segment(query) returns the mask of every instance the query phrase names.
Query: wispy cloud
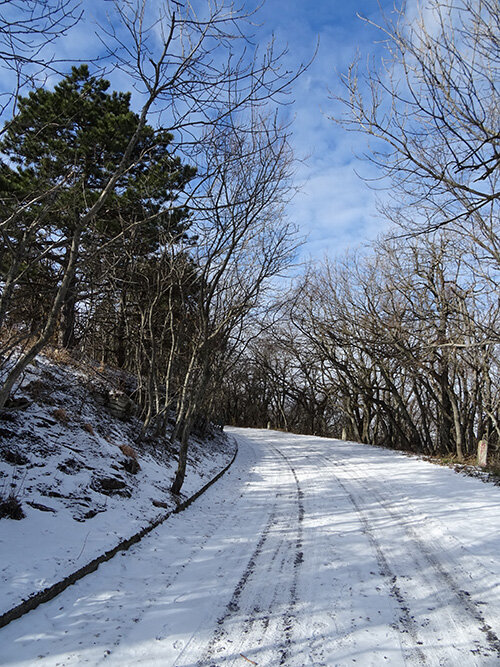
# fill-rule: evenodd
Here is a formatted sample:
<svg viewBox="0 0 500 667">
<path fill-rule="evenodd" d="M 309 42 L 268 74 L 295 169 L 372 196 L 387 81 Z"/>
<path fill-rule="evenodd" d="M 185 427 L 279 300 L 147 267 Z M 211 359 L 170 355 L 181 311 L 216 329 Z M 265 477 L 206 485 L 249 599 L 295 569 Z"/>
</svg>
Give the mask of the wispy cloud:
<svg viewBox="0 0 500 667">
<path fill-rule="evenodd" d="M 361 173 L 375 180 L 379 175 L 373 167 L 359 158 L 367 149 L 366 137 L 345 131 L 328 116 L 338 116 L 343 109 L 332 98 L 343 93 L 340 76 L 359 53 L 361 58 L 380 57 L 381 51 L 379 31 L 357 17 L 356 12 L 375 21 L 379 18 L 379 3 L 375 0 L 343 3 L 319 0 L 313 4 L 280 0 L 269 0 L 262 11 L 266 19 L 259 35 L 264 40 L 274 33 L 278 41 L 289 43 L 288 61 L 292 67 L 310 58 L 319 36 L 319 47 L 317 55 L 306 74 L 296 83 L 293 96 L 295 101 L 290 111 L 294 116 L 293 145 L 298 158 L 305 159 L 296 176 L 302 183 L 301 191 L 293 200 L 287 212 L 309 238 L 302 255 L 322 256 L 325 252 L 336 253 L 376 237 L 387 225 L 377 211 L 375 190 L 356 174 Z M 390 14 L 393 2 L 382 2 L 382 8 Z"/>
</svg>

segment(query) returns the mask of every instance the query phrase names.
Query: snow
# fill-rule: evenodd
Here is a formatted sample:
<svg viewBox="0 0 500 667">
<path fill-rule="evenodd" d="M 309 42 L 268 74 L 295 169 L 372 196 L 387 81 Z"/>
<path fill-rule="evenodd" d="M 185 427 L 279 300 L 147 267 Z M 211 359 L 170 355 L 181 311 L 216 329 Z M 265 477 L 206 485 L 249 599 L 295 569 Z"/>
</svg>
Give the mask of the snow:
<svg viewBox="0 0 500 667">
<path fill-rule="evenodd" d="M 0 520 L 0 615 L 14 607 L 33 594 L 61 580 L 174 508 L 177 502 L 169 492 L 177 464 L 174 450 L 145 443 L 140 449 L 134 441 L 140 423 L 133 419 L 123 421 L 115 418 L 95 398 L 104 390 L 105 380 L 99 380 L 99 387 L 89 387 L 95 382 L 89 372 L 40 356 L 24 378 L 22 394 L 30 399 L 29 408 L 12 412 L 12 419 L 0 422 L 0 491 L 4 497 L 12 490 L 19 499 L 26 517 L 18 521 L 5 518 Z M 181 500 L 190 497 L 228 464 L 234 451 L 234 445 L 221 437 L 203 441 L 193 440 Z M 128 473 L 122 465 L 126 459 L 119 448 L 120 444 L 132 446 L 137 453 L 140 470 L 135 474 Z M 101 479 L 114 479 L 124 484 L 123 489 L 106 493 L 99 486 Z M 68 421 L 55 418 L 53 414 L 63 408 Z M 20 465 L 8 461 L 13 455 L 24 457 Z M 165 502 L 166 508 L 155 507 L 152 501 Z"/>
<path fill-rule="evenodd" d="M 239 442 L 239 453 L 231 469 L 192 506 L 168 520 L 127 552 L 122 553 L 51 601 L 0 631 L 0 663 L 8 665 L 175 665 L 179 667 L 237 665 L 335 665 L 498 665 L 500 660 L 500 489 L 435 465 L 386 450 L 347 442 L 261 430 L 227 429 Z"/>
</svg>

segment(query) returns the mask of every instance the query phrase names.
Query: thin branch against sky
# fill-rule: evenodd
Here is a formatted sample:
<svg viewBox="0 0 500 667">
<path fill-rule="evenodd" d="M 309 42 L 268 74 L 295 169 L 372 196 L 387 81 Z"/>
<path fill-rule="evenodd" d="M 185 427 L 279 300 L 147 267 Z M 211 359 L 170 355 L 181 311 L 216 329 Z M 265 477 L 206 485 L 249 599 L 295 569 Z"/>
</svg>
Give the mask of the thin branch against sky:
<svg viewBox="0 0 500 667">
<path fill-rule="evenodd" d="M 366 140 L 335 126 L 327 116 L 332 113 L 332 102 L 328 91 L 335 91 L 340 85 L 340 76 L 358 53 L 362 59 L 380 58 L 382 50 L 379 33 L 365 21 L 360 20 L 358 15 L 377 21 L 381 11 L 391 12 L 393 0 L 357 0 L 351 3 L 328 0 L 318 0 L 313 4 L 295 0 L 267 0 L 263 5 L 255 0 L 246 3 L 249 12 L 256 10 L 248 20 L 246 48 L 264 50 L 267 43 L 274 38 L 277 50 L 289 48 L 284 62 L 292 69 L 311 59 L 317 48 L 317 54 L 306 74 L 296 82 L 286 112 L 293 123 L 292 144 L 299 162 L 296 177 L 300 190 L 288 208 L 290 218 L 308 238 L 302 255 L 322 256 L 326 251 L 335 254 L 349 247 L 374 238 L 386 225 L 376 211 L 376 180 L 366 184 L 357 174 L 376 179 L 378 174 L 359 158 L 366 149 Z M 64 70 L 69 70 L 71 62 L 94 61 L 96 69 L 102 68 L 116 90 L 132 90 L 132 83 L 121 70 L 111 68 L 111 61 L 101 60 L 106 53 L 99 35 L 103 33 L 98 26 L 113 25 L 113 3 L 109 0 L 87 0 L 80 5 L 84 15 L 58 40 L 51 40 L 47 47 L 47 58 Z M 0 70 L 1 89 L 7 92 L 14 83 L 11 72 Z M 43 85 L 51 85 L 58 80 L 57 72 L 45 71 Z M 151 6 L 159 3 L 151 0 Z"/>
</svg>

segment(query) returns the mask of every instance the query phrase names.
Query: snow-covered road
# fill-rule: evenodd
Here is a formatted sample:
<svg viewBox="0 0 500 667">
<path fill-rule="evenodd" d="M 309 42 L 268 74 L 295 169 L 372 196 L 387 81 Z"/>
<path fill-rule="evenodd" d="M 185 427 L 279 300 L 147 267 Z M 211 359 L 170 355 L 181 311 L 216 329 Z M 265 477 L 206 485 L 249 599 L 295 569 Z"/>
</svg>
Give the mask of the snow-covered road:
<svg viewBox="0 0 500 667">
<path fill-rule="evenodd" d="M 187 667 L 257 664 L 261 666 L 352 665 L 500 665 L 500 489 L 431 464 L 388 451 L 350 443 L 267 431 L 230 429 L 239 441 L 239 454 L 231 470 L 194 505 L 168 521 L 131 550 L 118 556 L 56 598 L 0 631 L 0 663 L 12 665 L 153 665 Z"/>
</svg>

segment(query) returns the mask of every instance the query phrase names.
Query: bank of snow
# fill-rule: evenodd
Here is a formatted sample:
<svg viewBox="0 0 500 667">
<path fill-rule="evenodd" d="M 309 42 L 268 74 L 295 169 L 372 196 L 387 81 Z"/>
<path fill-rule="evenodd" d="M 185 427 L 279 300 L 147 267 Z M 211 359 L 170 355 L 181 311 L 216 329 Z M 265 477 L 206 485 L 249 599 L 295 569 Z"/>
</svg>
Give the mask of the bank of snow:
<svg viewBox="0 0 500 667">
<path fill-rule="evenodd" d="M 113 415 L 107 405 L 112 386 L 127 379 L 77 365 L 56 363 L 47 357 L 40 357 L 25 376 L 11 408 L 0 413 L 0 498 L 11 496 L 26 516 L 20 520 L 0 518 L 0 614 L 15 606 L 31 595 L 60 580 L 175 507 L 178 500 L 171 495 L 170 488 L 177 465 L 176 451 L 168 443 L 168 439 L 137 442 L 141 423 L 132 416 L 120 419 Z M 202 438 L 192 437 L 186 480 L 181 499 L 192 495 L 229 463 L 234 451 L 234 444 L 218 431 Z"/>
</svg>

